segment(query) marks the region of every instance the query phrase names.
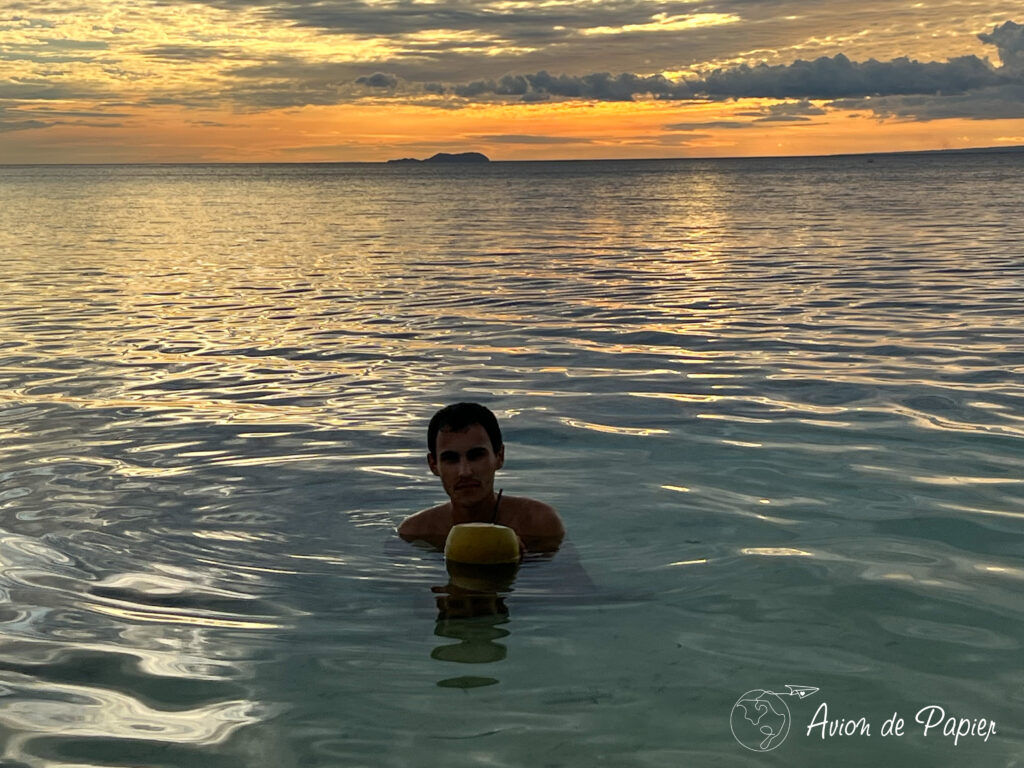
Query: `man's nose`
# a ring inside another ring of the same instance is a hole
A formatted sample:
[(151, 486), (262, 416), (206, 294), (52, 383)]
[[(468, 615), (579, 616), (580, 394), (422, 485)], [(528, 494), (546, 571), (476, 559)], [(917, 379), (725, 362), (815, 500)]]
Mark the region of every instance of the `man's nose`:
[(470, 467), (470, 461), (465, 457), (461, 457), (459, 463), (459, 474), (464, 476), (471, 474)]

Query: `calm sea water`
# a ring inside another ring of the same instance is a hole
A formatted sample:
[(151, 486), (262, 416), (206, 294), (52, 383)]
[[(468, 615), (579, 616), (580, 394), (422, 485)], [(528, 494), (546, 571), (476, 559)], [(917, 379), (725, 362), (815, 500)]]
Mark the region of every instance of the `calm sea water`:
[[(860, 766), (1018, 766), (1024, 763), (1024, 472), (1024, 155), (717, 161), (496, 164), (478, 167), (288, 166), (4, 167), (0, 179), (0, 764), (14, 766)], [(444, 497), (424, 463), (426, 422), (437, 407), (462, 398), (488, 403), (503, 421), (508, 457), (499, 485), (555, 504), (569, 527), (569, 545), (552, 560), (526, 562), (511, 585), (483, 584), (473, 618), (440, 617), (437, 602), (457, 599), (441, 554), (398, 541), (393, 528), (407, 514)], [(790, 733), (772, 752), (756, 753), (758, 730), (733, 709), (745, 691), (786, 693), (788, 684), (819, 688), (809, 697), (787, 696)], [(957, 718), (996, 720), (995, 734), (954, 739), (914, 721), (930, 704)], [(830, 720), (865, 720), (871, 736), (807, 731), (826, 703)], [(881, 736), (893, 712), (905, 720), (903, 735)]]

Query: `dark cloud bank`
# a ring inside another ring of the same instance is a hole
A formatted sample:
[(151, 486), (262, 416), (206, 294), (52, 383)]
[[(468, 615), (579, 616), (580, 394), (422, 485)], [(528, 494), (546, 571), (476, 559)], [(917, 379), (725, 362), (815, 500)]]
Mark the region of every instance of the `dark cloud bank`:
[[(870, 110), (880, 115), (913, 117), (925, 120), (946, 117), (963, 117), (980, 119), (1024, 117), (1024, 26), (1009, 20), (978, 39), (997, 48), (1000, 67), (976, 56), (965, 56), (942, 62), (921, 62), (902, 57), (889, 61), (852, 61), (843, 54), (780, 65), (747, 65), (715, 70), (699, 78), (674, 80), (658, 75), (596, 73), (583, 75), (554, 75), (544, 71), (531, 74), (510, 74), (497, 79), (482, 79), (460, 84), (412, 83), (386, 73), (376, 73), (355, 81), (368, 89), (396, 94), (412, 90), (473, 100), (486, 99), (532, 102), (559, 99), (578, 99), (602, 101), (632, 101), (639, 97), (667, 100), (726, 100), (744, 98), (827, 101), (836, 107)], [(778, 121), (802, 119), (799, 113), (759, 113), (761, 119)]]

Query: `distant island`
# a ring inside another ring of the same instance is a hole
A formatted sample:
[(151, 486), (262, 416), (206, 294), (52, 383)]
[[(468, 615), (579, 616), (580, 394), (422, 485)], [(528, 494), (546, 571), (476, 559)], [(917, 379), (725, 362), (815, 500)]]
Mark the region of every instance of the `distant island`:
[(435, 163), (441, 164), (454, 163), (485, 163), (490, 162), (489, 158), (478, 152), (468, 152), (453, 154), (440, 152), (427, 159), (423, 160), (412, 158), (407, 158), (388, 160), (387, 164), (406, 164)]

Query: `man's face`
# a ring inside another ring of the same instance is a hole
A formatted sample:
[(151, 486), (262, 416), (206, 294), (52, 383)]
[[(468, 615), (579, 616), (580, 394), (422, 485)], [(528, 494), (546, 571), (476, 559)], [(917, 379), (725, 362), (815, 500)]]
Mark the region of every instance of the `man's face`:
[(441, 478), (445, 491), (453, 501), (462, 506), (472, 506), (483, 501), (490, 500), (493, 490), (495, 472), (504, 464), (504, 447), (495, 453), (492, 448), (490, 438), (482, 425), (475, 424), (462, 431), (457, 432), (442, 430), (437, 433), (435, 455), (428, 455), (428, 462), (432, 472)]

